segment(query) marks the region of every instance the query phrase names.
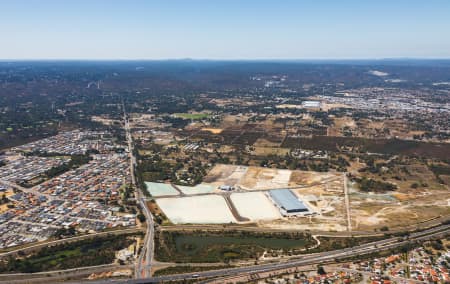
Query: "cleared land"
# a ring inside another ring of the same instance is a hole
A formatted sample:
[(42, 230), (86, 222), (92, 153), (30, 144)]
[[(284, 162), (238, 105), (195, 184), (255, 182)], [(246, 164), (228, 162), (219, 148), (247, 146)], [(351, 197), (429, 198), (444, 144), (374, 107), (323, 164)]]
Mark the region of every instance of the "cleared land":
[[(205, 177), (206, 183), (192, 187), (176, 186), (186, 195), (200, 194), (199, 196), (158, 198), (158, 205), (173, 223), (191, 223), (202, 224), (238, 222), (256, 222), (259, 227), (287, 229), (331, 231), (345, 231), (351, 228), (358, 231), (372, 231), (387, 227), (391, 229), (412, 225), (438, 217), (450, 214), (450, 194), (446, 185), (440, 184), (435, 180), (435, 175), (446, 177), (447, 170), (434, 166), (425, 166), (410, 160), (406, 165), (391, 165), (389, 173), (385, 173), (386, 181), (396, 184), (398, 188), (393, 191), (374, 193), (361, 191), (356, 183), (348, 182), (349, 194), (349, 209), (350, 217), (348, 219), (344, 191), (344, 177), (342, 173), (330, 172), (294, 171), (260, 167), (218, 164)], [(268, 189), (288, 188), (298, 196), (312, 212), (312, 216), (282, 217), (278, 211), (265, 194)], [(235, 186), (235, 190), (231, 194), (217, 189), (221, 185)], [(369, 178), (380, 179), (377, 173), (366, 173)], [(228, 205), (222, 195), (230, 197)], [(411, 188), (415, 183), (418, 188)], [(350, 219), (351, 226), (347, 226)]]
[(392, 228), (412, 225), (441, 216), (450, 215), (450, 209), (448, 200), (450, 200), (450, 192), (443, 190), (417, 190), (413, 193), (402, 193), (398, 191), (384, 194), (367, 194), (355, 191), (349, 195), (351, 203), (353, 227), (359, 230), (370, 230), (386, 226)]
[(220, 128), (203, 128), (201, 130), (203, 131), (207, 131), (213, 134), (219, 134), (224, 130)]
[(219, 164), (214, 167), (208, 174), (204, 179), (205, 182), (211, 183), (217, 185), (237, 185), (242, 178), (246, 173), (248, 168), (249, 167), (243, 166), (227, 165)]
[(253, 221), (265, 220), (269, 220), (281, 218), (279, 211), (269, 200), (265, 194), (261, 192), (249, 192), (247, 193), (235, 193), (231, 194), (231, 199), (238, 212), (241, 216), (249, 219)]
[(218, 164), (212, 169), (204, 179), (204, 181), (216, 186), (225, 185), (223, 184), (236, 186), (246, 190), (267, 190), (281, 188), (292, 188), (304, 186), (308, 186), (319, 183), (324, 183), (330, 180), (341, 177), (339, 173), (334, 173), (328, 172), (322, 173), (307, 171), (294, 171), (281, 169), (247, 166), (242, 166)]
[(223, 197), (218, 195), (206, 195), (202, 196), (197, 196), (174, 198), (161, 198), (157, 199), (157, 203), (164, 213), (170, 220), (173, 224), (184, 224), (188, 223), (197, 224), (205, 224), (210, 223), (212, 224), (236, 222), (236, 221), (229, 209)]
[(215, 188), (214, 186), (207, 184), (202, 183), (195, 186), (177, 186), (177, 188), (181, 190), (184, 194), (188, 195), (197, 194), (203, 194), (210, 193), (214, 192)]
[(198, 120), (204, 119), (209, 117), (209, 114), (207, 113), (175, 113), (174, 116), (177, 117), (185, 119)]
[(241, 187), (242, 187), (248, 190), (259, 190), (281, 188), (285, 188), (289, 186), (290, 178), (292, 171), (288, 170), (270, 169), (268, 168), (250, 167), (240, 183)]
[[(304, 171), (294, 171), (260, 167), (230, 165), (218, 164), (208, 174), (205, 179), (209, 184), (214, 186), (227, 185), (235, 186), (238, 192), (231, 193), (230, 199), (237, 212), (242, 217), (257, 222), (259, 226), (271, 228), (294, 229), (304, 230), (308, 229), (344, 231), (347, 227), (342, 174), (329, 172), (323, 173)], [(278, 210), (266, 196), (264, 191), (282, 188), (289, 188), (311, 209), (314, 216), (308, 217), (283, 218)]]
[(179, 195), (179, 192), (169, 184), (150, 182), (145, 182), (146, 188), (147, 190), (151, 195), (155, 197), (166, 196), (174, 196)]

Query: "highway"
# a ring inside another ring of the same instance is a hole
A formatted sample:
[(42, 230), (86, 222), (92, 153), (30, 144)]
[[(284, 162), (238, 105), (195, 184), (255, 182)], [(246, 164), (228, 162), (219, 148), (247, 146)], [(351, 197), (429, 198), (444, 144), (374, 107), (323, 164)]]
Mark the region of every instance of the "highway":
[(135, 195), (141, 209), (146, 218), (146, 232), (142, 248), (137, 257), (135, 268), (135, 279), (127, 280), (115, 280), (111, 279), (107, 280), (90, 281), (89, 283), (101, 284), (106, 283), (130, 283), (134, 284), (145, 283), (160, 283), (164, 281), (172, 281), (176, 280), (231, 276), (253, 273), (257, 273), (290, 268), (300, 266), (317, 264), (331, 262), (348, 258), (396, 248), (403, 245), (436, 237), (442, 237), (450, 234), (450, 225), (442, 225), (419, 232), (411, 233), (406, 239), (402, 237), (394, 237), (349, 248), (306, 255), (295, 258), (291, 258), (276, 262), (257, 265), (238, 267), (216, 270), (152, 277), (151, 270), (154, 253), (154, 222), (153, 217), (146, 205), (145, 195), (137, 184), (135, 174), (136, 160), (131, 132), (128, 117), (123, 103), (123, 117), (129, 154), (131, 179), (132, 183), (135, 188)]
[[(0, 283), (3, 284), (22, 283), (20, 284), (41, 283), (65, 283), (65, 280), (70, 279), (79, 279), (87, 277), (93, 273), (97, 273), (108, 272), (113, 270), (124, 269), (130, 269), (132, 265), (105, 264), (103, 265), (99, 265), (87, 267), (67, 269), (63, 270), (57, 270), (49, 272), (46, 271), (42, 272), (28, 273), (24, 273), (0, 274)], [(80, 284), (80, 281), (76, 282)]]
[[(360, 245), (354, 247), (300, 256), (294, 259), (287, 259), (282, 261), (257, 265), (239, 267), (216, 270), (169, 275), (156, 277), (149, 277), (138, 279), (123, 280), (113, 279), (86, 281), (86, 283), (97, 284), (120, 283), (138, 284), (145, 283), (161, 283), (165, 281), (171, 281), (189, 279), (201, 279), (217, 277), (226, 277), (240, 275), (246, 275), (254, 273), (270, 272), (275, 270), (288, 269), (302, 266), (331, 263), (341, 260), (368, 254), (397, 248), (401, 246), (434, 238), (441, 238), (450, 235), (450, 225), (443, 225), (420, 232), (411, 233), (408, 237), (394, 237), (378, 241)], [(57, 271), (49, 271), (40, 273), (24, 274), (20, 274), (23, 279), (17, 281), (23, 283), (31, 283), (35, 279), (43, 280), (42, 274), (51, 275), (58, 274), (58, 278), (63, 279), (66, 272), (72, 273), (74, 277), (76, 273), (86, 273), (85, 269), (93, 269), (92, 272), (95, 272), (96, 267), (81, 268)], [(63, 282), (66, 283), (79, 283), (79, 281), (74, 282)], [(12, 283), (10, 282), (4, 282), (0, 281), (0, 283)], [(13, 274), (12, 277), (19, 274)], [(55, 276), (54, 280), (58, 279)]]
[[(145, 197), (141, 189), (137, 186), (134, 171), (136, 164), (136, 159), (134, 153), (133, 142), (129, 122), (124, 103), (123, 102), (124, 124), (130, 159), (130, 173), (132, 177), (132, 182), (136, 190), (136, 198), (146, 218), (147, 228), (142, 250), (137, 259), (135, 269), (135, 279), (121, 282), (128, 283), (159, 283), (165, 281), (170, 281), (197, 278), (203, 278), (235, 275), (249, 273), (255, 273), (288, 268), (304, 265), (308, 265), (333, 261), (395, 248), (407, 244), (417, 241), (421, 241), (436, 237), (447, 235), (450, 230), (450, 225), (443, 225), (430, 229), (421, 232), (413, 233), (406, 239), (399, 237), (395, 237), (350, 248), (312, 254), (297, 258), (275, 263), (225, 269), (200, 272), (171, 275), (155, 277), (151, 277), (151, 265), (153, 260), (154, 244), (154, 220), (145, 203)], [(93, 281), (92, 283), (112, 283), (117, 281), (111, 280)], [(349, 221), (349, 230), (351, 230), (351, 225)], [(349, 217), (349, 211), (346, 216)]]
[[(180, 274), (129, 280), (119, 282), (126, 283), (136, 284), (145, 283), (160, 283), (164, 281), (173, 281), (177, 280), (215, 277), (239, 275), (239, 274), (258, 273), (281, 269), (285, 269), (299, 266), (325, 263), (378, 252), (397, 248), (404, 245), (426, 240), (434, 238), (438, 238), (446, 236), (450, 233), (450, 225), (441, 225), (441, 226), (423, 231), (410, 234), (408, 238), (399, 237), (395, 237), (375, 242), (360, 245), (355, 247), (323, 252), (314, 254), (306, 255), (302, 257), (281, 262), (257, 265), (216, 270), (200, 272)], [(105, 280), (103, 281), (94, 281), (95, 284), (114, 283), (114, 280)]]
[(0, 259), (4, 258), (11, 255), (15, 255), (20, 252), (29, 252), (41, 249), (43, 248), (60, 244), (73, 242), (98, 237), (113, 235), (119, 235), (131, 233), (137, 233), (143, 231), (139, 228), (125, 229), (121, 228), (116, 230), (94, 233), (72, 237), (56, 240), (46, 241), (27, 246), (22, 247), (5, 252), (0, 252)]
[(136, 200), (139, 204), (146, 219), (147, 230), (144, 239), (142, 250), (136, 260), (135, 273), (135, 278), (145, 278), (151, 276), (151, 264), (153, 260), (154, 244), (154, 222), (153, 217), (150, 211), (148, 210), (145, 199), (145, 196), (140, 188), (136, 183), (135, 171), (136, 163), (136, 158), (134, 154), (134, 147), (128, 117), (126, 112), (125, 103), (122, 101), (123, 113), (124, 125), (128, 147), (130, 164), (130, 172), (132, 183), (136, 190), (135, 192)]

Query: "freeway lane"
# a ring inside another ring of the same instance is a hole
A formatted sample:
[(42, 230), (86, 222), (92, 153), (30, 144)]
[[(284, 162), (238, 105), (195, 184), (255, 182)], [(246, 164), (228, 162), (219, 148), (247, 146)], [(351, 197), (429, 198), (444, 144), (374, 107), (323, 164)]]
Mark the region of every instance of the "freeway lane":
[[(406, 239), (399, 237), (395, 237), (380, 241), (364, 244), (350, 248), (324, 252), (308, 255), (302, 257), (281, 262), (266, 264), (209, 271), (171, 275), (123, 281), (119, 283), (141, 284), (146, 283), (160, 283), (164, 281), (170, 281), (188, 279), (193, 279), (195, 274), (200, 278), (204, 278), (226, 276), (230, 276), (242, 274), (263, 272), (281, 269), (285, 269), (298, 266), (318, 264), (362, 255), (366, 255), (372, 253), (397, 248), (404, 245), (419, 241), (422, 241), (437, 237), (443, 237), (450, 234), (450, 225), (441, 225), (441, 226), (426, 230), (421, 232), (413, 233)], [(113, 283), (118, 281), (110, 280), (100, 281), (89, 282), (96, 284)]]
[(42, 283), (61, 283), (65, 279), (88, 277), (90, 274), (95, 273), (107, 272), (112, 270), (123, 269), (128, 269), (132, 267), (132, 265), (106, 264), (102, 265), (99, 265), (87, 267), (67, 269), (63, 270), (59, 270), (48, 272), (47, 271), (41, 272), (31, 273), (33, 274), (25, 273), (0, 274), (0, 284), (11, 284), (15, 283), (19, 284)]
[[(266, 264), (255, 266), (243, 267), (211, 271), (173, 275), (157, 277), (146, 277), (151, 275), (151, 264), (153, 259), (154, 241), (154, 223), (152, 214), (149, 211), (145, 203), (145, 198), (143, 193), (140, 188), (136, 186), (134, 171), (136, 164), (133, 148), (133, 143), (127, 114), (125, 109), (125, 105), (123, 102), (124, 126), (126, 133), (130, 158), (130, 170), (133, 184), (136, 188), (136, 199), (139, 203), (146, 218), (147, 226), (147, 230), (142, 251), (138, 257), (136, 262), (135, 273), (136, 280), (130, 280), (125, 283), (158, 283), (162, 281), (179, 280), (192, 278), (194, 274), (203, 277), (212, 277), (232, 275), (253, 272), (260, 272), (286, 268), (303, 265), (318, 263), (365, 254), (397, 247), (411, 242), (445, 234), (447, 234), (449, 229), (448, 225), (439, 227), (439, 229), (432, 229), (417, 233), (412, 234), (408, 240), (403, 240), (397, 237), (385, 240), (367, 244), (352, 248), (321, 253), (305, 256), (299, 259), (293, 259), (288, 261), (275, 264)], [(115, 281), (99, 281), (94, 283), (110, 283)], [(351, 231), (350, 219), (348, 220), (349, 226), (349, 231)]]
[(153, 217), (151, 213), (148, 209), (145, 202), (145, 197), (139, 186), (138, 187), (136, 183), (136, 179), (134, 171), (136, 166), (136, 158), (134, 154), (134, 147), (128, 117), (126, 111), (125, 104), (122, 100), (122, 102), (124, 125), (128, 147), (130, 164), (130, 172), (132, 183), (136, 191), (136, 200), (138, 201), (146, 220), (147, 229), (142, 250), (136, 261), (135, 272), (135, 278), (145, 278), (151, 276), (151, 263), (153, 259), (154, 241), (154, 222)]
[[(450, 234), (450, 225), (441, 225), (441, 226), (429, 229), (421, 232), (411, 233), (407, 239), (400, 237), (395, 237), (383, 240), (360, 245), (355, 247), (332, 251), (318, 253), (301, 256), (295, 259), (286, 260), (282, 262), (263, 264), (259, 265), (208, 271), (155, 277), (151, 277), (143, 279), (127, 280), (101, 280), (87, 282), (95, 284), (118, 283), (159, 283), (164, 281), (190, 279), (197, 273), (201, 278), (216, 277), (231, 276), (277, 270), (291, 268), (299, 266), (318, 264), (350, 257), (357, 256), (394, 248), (410, 243), (426, 240), (435, 237), (442, 237)], [(18, 282), (29, 283), (37, 277), (43, 279), (42, 274), (51, 275), (59, 274), (52, 280), (63, 279), (70, 274), (75, 273), (73, 268), (68, 270), (52, 271), (48, 271), (40, 273), (20, 274), (22, 280)], [(75, 269), (76, 273), (85, 273), (86, 269), (92, 269), (91, 273), (98, 272), (95, 267), (85, 267)], [(4, 283), (0, 279), (0, 283)]]
[(24, 247), (23, 247), (5, 252), (0, 253), (0, 259), (8, 256), (17, 254), (19, 252), (27, 252), (40, 249), (44, 247), (47, 247), (60, 244), (65, 243), (73, 242), (91, 238), (105, 236), (114, 235), (118, 235), (130, 233), (137, 233), (143, 231), (139, 228), (125, 229), (121, 229), (103, 232), (95, 233), (67, 238), (57, 240), (47, 241)]
[[(151, 283), (160, 283), (164, 281), (171, 281), (187, 279), (195, 279), (194, 275), (198, 275), (198, 278), (207, 278), (239, 275), (253, 273), (269, 272), (275, 270), (286, 269), (301, 266), (319, 264), (341, 259), (368, 254), (382, 250), (386, 250), (399, 247), (406, 244), (429, 239), (435, 237), (442, 237), (450, 234), (450, 225), (445, 225), (411, 235), (407, 240), (397, 237), (361, 245), (356, 247), (339, 250), (324, 252), (305, 256), (298, 259), (275, 263), (217, 270), (171, 275), (141, 279), (127, 280), (104, 280), (90, 281), (85, 283), (97, 284), (120, 283), (136, 284)], [(75, 284), (80, 282), (71, 282)]]

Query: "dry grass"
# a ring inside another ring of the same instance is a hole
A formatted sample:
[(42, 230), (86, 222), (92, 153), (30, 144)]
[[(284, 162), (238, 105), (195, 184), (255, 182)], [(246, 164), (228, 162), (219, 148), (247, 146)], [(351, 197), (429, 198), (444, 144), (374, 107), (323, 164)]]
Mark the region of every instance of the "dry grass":
[(203, 128), (201, 130), (203, 131), (207, 131), (213, 134), (219, 134), (224, 130), (220, 128)]
[(161, 209), (159, 207), (156, 203), (155, 201), (155, 203), (151, 202), (147, 202), (147, 206), (152, 213), (156, 215), (158, 215), (162, 213)]
[[(448, 206), (450, 198), (450, 192), (447, 190), (426, 190), (428, 189), (414, 190), (411, 189), (405, 192), (393, 192), (389, 194), (382, 195), (376, 194), (363, 196), (351, 194), (351, 212), (354, 229), (361, 230), (370, 230), (379, 229), (384, 226), (391, 228), (397, 228), (416, 224), (422, 222), (444, 215), (450, 215), (450, 206)], [(389, 196), (396, 198), (389, 199)]]
[(9, 210), (9, 207), (8, 209), (7, 204), (2, 204), (4, 205), (0, 205), (0, 214), (5, 212)]
[(283, 157), (290, 152), (290, 149), (286, 148), (270, 147), (254, 147), (254, 151), (252, 152), (254, 155), (261, 156), (275, 155), (279, 156), (283, 156)]
[(279, 147), (280, 143), (271, 141), (268, 140), (263, 138), (260, 138), (256, 140), (256, 142), (252, 145), (255, 147)]

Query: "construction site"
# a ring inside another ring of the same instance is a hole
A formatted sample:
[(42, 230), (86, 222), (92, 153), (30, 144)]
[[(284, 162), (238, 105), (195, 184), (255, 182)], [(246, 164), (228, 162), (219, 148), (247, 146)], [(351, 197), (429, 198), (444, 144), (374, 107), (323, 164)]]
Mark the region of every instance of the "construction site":
[[(233, 165), (218, 164), (210, 170), (203, 183), (193, 186), (179, 186), (168, 183), (146, 183), (148, 192), (155, 200), (157, 209), (165, 215), (171, 224), (239, 224), (269, 229), (288, 230), (304, 230), (340, 232), (349, 231), (370, 231), (382, 229), (387, 226), (395, 228), (414, 223), (426, 222), (450, 213), (448, 205), (449, 197), (447, 192), (424, 192), (416, 194), (404, 194), (399, 191), (379, 194), (361, 192), (355, 183), (350, 181), (345, 173), (329, 172), (316, 172)], [(441, 198), (436, 199), (436, 194), (440, 194)]]
[(284, 228), (309, 228), (313, 226), (326, 230), (347, 230), (344, 185), (345, 177), (339, 173), (321, 173), (241, 166), (219, 164), (214, 167), (205, 178), (203, 183), (193, 187), (175, 185), (168, 183), (146, 183), (148, 193), (154, 197), (159, 208), (173, 224), (217, 224), (226, 223), (251, 224), (263, 227)]

